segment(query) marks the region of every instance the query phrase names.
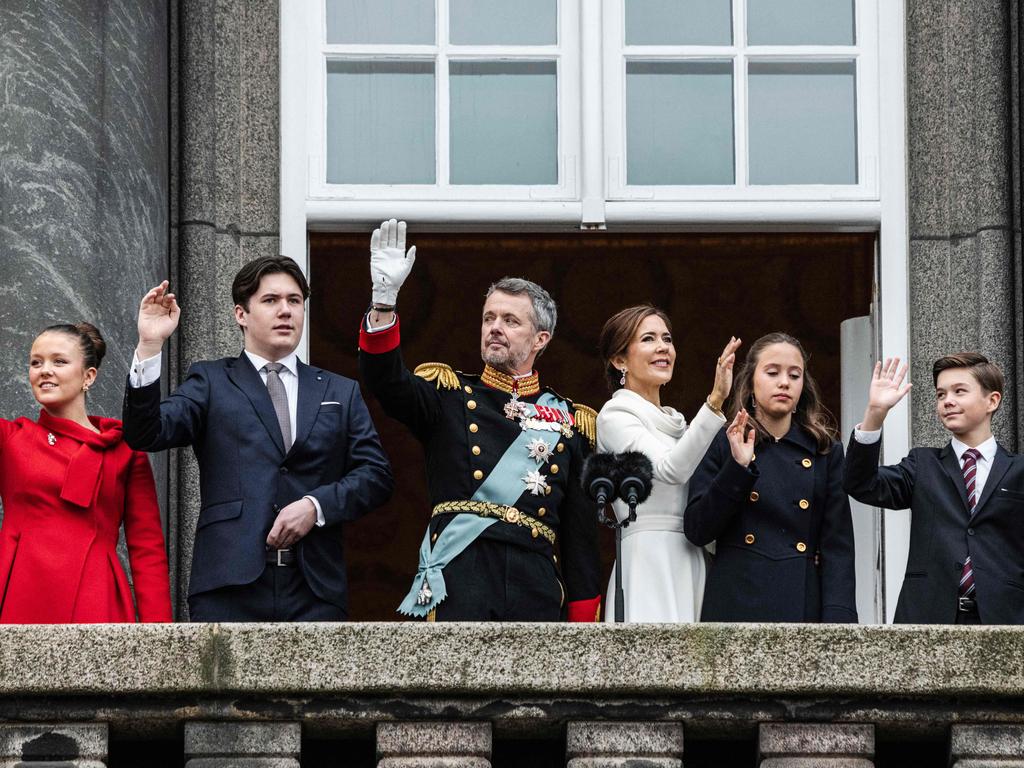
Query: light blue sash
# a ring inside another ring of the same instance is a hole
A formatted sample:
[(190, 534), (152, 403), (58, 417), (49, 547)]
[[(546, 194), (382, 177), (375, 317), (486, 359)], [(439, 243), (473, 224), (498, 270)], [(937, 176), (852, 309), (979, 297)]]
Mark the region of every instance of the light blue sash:
[[(447, 592), (443, 574), (444, 567), (463, 551), (485, 530), (499, 520), (492, 518), (486, 518), (471, 514), (458, 514), (440, 533), (436, 542), (431, 546), (429, 525), (419, 548), (419, 566), (411, 589), (397, 610), (407, 616), (424, 617), (447, 597)], [(553, 447), (550, 441), (557, 442), (558, 433), (541, 430), (523, 430), (508, 448), (489, 475), (472, 497), (473, 501), (489, 502), (512, 507), (524, 492), (523, 478), (528, 472), (539, 468), (535, 460), (530, 457), (527, 445), (531, 440), (541, 437)], [(568, 405), (549, 393), (545, 393), (537, 400), (539, 405), (568, 410)], [(416, 604), (420, 589), (429, 586), (430, 598), (424, 605)]]

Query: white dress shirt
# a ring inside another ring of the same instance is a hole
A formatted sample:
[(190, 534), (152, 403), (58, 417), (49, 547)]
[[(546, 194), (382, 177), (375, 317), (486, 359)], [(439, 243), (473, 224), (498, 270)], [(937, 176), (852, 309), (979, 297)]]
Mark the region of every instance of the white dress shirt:
[[(993, 435), (975, 448), (982, 454), (976, 463), (977, 468), (975, 478), (976, 493), (979, 501), (983, 492), (985, 483), (992, 466), (997, 448), (997, 443)], [(861, 430), (859, 424), (854, 430), (854, 439), (858, 442), (864, 444), (873, 444), (880, 439), (882, 430)], [(970, 447), (955, 437), (951, 437), (951, 446), (955, 453), (962, 470), (963, 467), (963, 455)]]
[[(297, 365), (298, 361), (297, 354), (293, 352), (287, 356), (277, 361), (284, 366), (279, 375), (288, 399), (289, 419), (293, 440), (296, 433), (298, 388)], [(137, 357), (133, 355), (133, 362), (129, 377), (130, 386), (137, 388), (150, 385), (159, 379), (162, 365), (162, 352), (140, 362)], [(265, 386), (267, 381), (267, 372), (264, 367), (270, 361), (244, 349), (244, 353), (257, 371)], [(326, 522), (318, 500), (311, 496), (304, 496), (312, 502), (316, 510), (316, 525), (322, 527)]]

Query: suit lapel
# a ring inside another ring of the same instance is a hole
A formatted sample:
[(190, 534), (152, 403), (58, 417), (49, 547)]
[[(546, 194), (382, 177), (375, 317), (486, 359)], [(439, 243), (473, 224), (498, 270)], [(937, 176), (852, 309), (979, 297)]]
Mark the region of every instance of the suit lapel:
[(999, 485), (1003, 477), (1010, 467), (1012, 462), (1010, 458), (1000, 445), (997, 447), (992, 466), (975, 509), (975, 517), (980, 512), (985, 504)]
[(952, 448), (951, 444), (949, 442), (940, 452), (940, 462), (945, 472), (954, 486), (962, 503), (962, 507), (965, 513), (969, 512), (966, 493), (966, 487), (963, 478), (963, 473), (955, 452)]
[(306, 440), (316, 419), (327, 386), (327, 382), (321, 371), (310, 367), (299, 361), (297, 365), (298, 381), (298, 397), (296, 423), (296, 432), (291, 451)]
[(245, 395), (250, 401), (260, 420), (282, 455), (284, 455), (284, 448), (283, 439), (272, 402), (266, 387), (259, 374), (243, 351), (239, 358), (229, 367), (227, 372), (230, 379)]

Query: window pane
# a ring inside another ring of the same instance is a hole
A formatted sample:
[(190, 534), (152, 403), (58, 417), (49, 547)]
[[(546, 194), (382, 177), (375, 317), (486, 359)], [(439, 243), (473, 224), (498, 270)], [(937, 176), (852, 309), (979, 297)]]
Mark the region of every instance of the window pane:
[(430, 62), (375, 62), (328, 61), (327, 69), (327, 182), (332, 183), (363, 184), (435, 184), (435, 102), (434, 65)]
[(331, 44), (434, 44), (435, 37), (434, 0), (326, 0), (326, 10), (327, 42)]
[(451, 62), (450, 67), (450, 130), (451, 184), (557, 184), (557, 79), (555, 62)]
[(450, 11), (450, 41), (455, 44), (466, 45), (544, 45), (557, 43), (557, 0), (451, 0)]
[(853, 45), (855, 41), (854, 0), (748, 0), (748, 43), (755, 45)]
[(627, 183), (631, 185), (663, 185), (734, 184), (733, 123), (733, 87), (732, 64), (728, 62), (645, 62), (627, 61)]
[(852, 61), (835, 63), (750, 63), (749, 68), (749, 109), (750, 179), (752, 184), (855, 184), (857, 180), (855, 65)]
[(730, 0), (626, 0), (625, 11), (626, 45), (669, 45), (706, 44), (729, 45), (732, 41), (732, 9)]

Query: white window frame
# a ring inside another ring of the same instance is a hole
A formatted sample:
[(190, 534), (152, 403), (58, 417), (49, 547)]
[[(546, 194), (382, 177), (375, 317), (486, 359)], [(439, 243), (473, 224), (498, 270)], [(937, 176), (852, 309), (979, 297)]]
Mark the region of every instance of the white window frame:
[[(309, 116), (307, 141), (310, 148), (308, 199), (321, 201), (386, 200), (453, 202), (464, 201), (548, 201), (573, 200), (578, 198), (579, 110), (575, 105), (579, 89), (579, 0), (558, 0), (556, 45), (504, 45), (456, 46), (449, 43), (449, 0), (435, 0), (435, 43), (430, 45), (355, 44), (328, 44), (326, 40), (326, 2), (322, 0), (301, 0), (299, 4), (306, 15), (308, 99), (306, 109)], [(326, 179), (326, 66), (330, 60), (432, 62), (435, 68), (435, 184), (348, 184), (328, 183)], [(549, 185), (452, 184), (448, 181), (450, 169), (450, 143), (449, 62), (552, 61), (556, 64), (558, 183)]]
[[(878, 200), (878, 11), (877, 0), (859, 0), (855, 4), (855, 46), (779, 46), (747, 45), (746, 40), (746, 0), (732, 0), (733, 45), (628, 46), (625, 42), (625, 3), (621, 0), (603, 0), (605, 20), (604, 30), (605, 68), (607, 200), (752, 201), (849, 201)], [(733, 67), (734, 184), (720, 185), (630, 185), (626, 183), (626, 61), (732, 61)], [(747, 67), (750, 62), (818, 63), (854, 61), (856, 73), (856, 91), (857, 183), (840, 185), (752, 185), (748, 179), (748, 140)]]

